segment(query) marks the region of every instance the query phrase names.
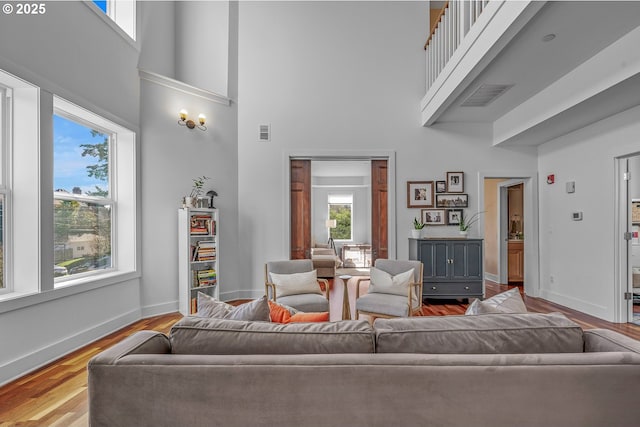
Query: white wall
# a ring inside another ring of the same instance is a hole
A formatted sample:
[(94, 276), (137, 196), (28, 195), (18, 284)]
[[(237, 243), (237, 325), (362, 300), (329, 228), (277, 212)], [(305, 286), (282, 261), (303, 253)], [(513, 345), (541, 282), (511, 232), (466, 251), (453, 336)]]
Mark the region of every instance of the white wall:
[[(616, 298), (621, 298), (614, 290), (615, 267), (614, 252), (615, 248), (614, 223), (615, 189), (614, 158), (640, 152), (640, 107), (636, 107), (539, 146), (540, 256), (541, 297), (610, 321), (614, 320)], [(566, 181), (575, 181), (575, 193), (569, 195), (565, 190)], [(572, 221), (570, 214), (574, 211), (583, 211), (583, 221)], [(552, 173), (556, 174), (556, 184), (550, 185), (546, 184), (546, 176)]]
[[(419, 104), (424, 91), (424, 53), (422, 49), (427, 30), (428, 2), (240, 2), (238, 117), (239, 177), (239, 216), (243, 226), (240, 235), (242, 258), (247, 263), (238, 282), (255, 297), (261, 292), (263, 262), (288, 257), (289, 245), (287, 155), (310, 150), (335, 154), (377, 150), (396, 151), (396, 199), (390, 202), (396, 208), (397, 258), (408, 258), (408, 237), (413, 218), (421, 211), (406, 208), (406, 180), (443, 180), (447, 171), (465, 171), (465, 186), (472, 207), (478, 208), (478, 172), (483, 171), (509, 171), (536, 170), (536, 150), (528, 148), (492, 148), (491, 143), (491, 127), (477, 124), (447, 124), (426, 128), (420, 126)], [(272, 140), (266, 143), (257, 141), (258, 126), (265, 123), (272, 124)], [(456, 232), (452, 227), (431, 227), (429, 234)]]
[(175, 3), (176, 19), (176, 37), (175, 41), (176, 57), (176, 78), (186, 83), (224, 96), (228, 95), (230, 9), (228, 0), (217, 0), (215, 1), (179, 1)]
[[(238, 275), (237, 240), (237, 179), (236, 106), (227, 106), (143, 80), (141, 101), (142, 105), (141, 127), (142, 131), (142, 205), (144, 209), (142, 225), (142, 295), (143, 315), (149, 315), (177, 311), (178, 287), (177, 209), (181, 206), (181, 198), (189, 193), (193, 184), (192, 179), (204, 175), (211, 178), (205, 182), (204, 191), (213, 189), (220, 195), (213, 200), (220, 213), (219, 281), (222, 299), (234, 299), (237, 285), (235, 279)], [(197, 114), (202, 111), (208, 118), (208, 130), (204, 132), (197, 129), (190, 130), (177, 124), (177, 113), (182, 107)]]

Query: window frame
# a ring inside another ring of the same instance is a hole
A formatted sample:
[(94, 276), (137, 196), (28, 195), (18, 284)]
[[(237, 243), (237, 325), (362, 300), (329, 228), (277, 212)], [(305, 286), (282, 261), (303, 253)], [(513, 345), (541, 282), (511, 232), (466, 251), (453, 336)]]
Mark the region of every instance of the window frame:
[[(94, 197), (69, 193), (58, 193), (52, 186), (53, 200), (75, 201), (110, 207), (111, 234), (110, 238), (111, 254), (111, 267), (104, 269), (98, 269), (70, 275), (54, 277), (54, 288), (74, 284), (83, 279), (106, 275), (118, 270), (117, 262), (117, 247), (115, 239), (117, 232), (117, 196), (114, 182), (115, 178), (114, 172), (117, 168), (115, 156), (113, 155), (117, 138), (117, 132), (95, 122), (96, 114), (88, 111), (82, 113), (82, 109), (71, 107), (71, 103), (60, 98), (54, 96), (53, 116), (59, 116), (91, 129), (95, 130), (108, 136), (108, 197)], [(55, 221), (55, 212), (51, 220)]]
[(0, 196), (2, 208), (2, 214), (0, 219), (0, 223), (2, 238), (0, 245), (2, 252), (2, 270), (0, 279), (2, 283), (0, 287), (0, 294), (5, 294), (13, 291), (12, 281), (9, 278), (10, 268), (8, 268), (11, 264), (10, 239), (9, 217), (10, 209), (10, 195), (8, 177), (8, 171), (11, 135), (10, 121), (11, 115), (11, 89), (0, 84), (0, 188)]
[(107, 0), (107, 11), (106, 13), (97, 5), (91, 0), (85, 0), (82, 2), (95, 13), (109, 26), (124, 39), (139, 51), (140, 47), (137, 37), (137, 33), (139, 14), (137, 10), (138, 4), (138, 0)]

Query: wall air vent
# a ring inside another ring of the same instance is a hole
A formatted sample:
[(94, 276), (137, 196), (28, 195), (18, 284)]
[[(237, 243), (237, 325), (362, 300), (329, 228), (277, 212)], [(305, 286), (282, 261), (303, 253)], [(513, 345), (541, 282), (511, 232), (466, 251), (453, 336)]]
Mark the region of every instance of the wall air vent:
[(488, 105), (513, 86), (511, 85), (483, 84), (474, 91), (461, 105), (465, 107), (483, 107)]
[(270, 125), (268, 124), (261, 124), (263, 125), (259, 125), (259, 141), (270, 141), (270, 135), (271, 137), (270, 130)]

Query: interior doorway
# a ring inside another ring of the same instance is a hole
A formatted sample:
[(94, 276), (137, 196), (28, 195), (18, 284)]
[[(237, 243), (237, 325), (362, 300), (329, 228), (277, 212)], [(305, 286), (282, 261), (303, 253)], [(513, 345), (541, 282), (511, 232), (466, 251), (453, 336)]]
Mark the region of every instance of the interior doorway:
[(621, 278), (623, 294), (623, 300), (625, 301), (626, 321), (640, 326), (640, 201), (640, 154), (618, 159), (618, 166), (621, 176), (619, 194), (620, 227), (621, 231), (618, 235), (620, 239), (622, 248), (620, 252)]
[[(389, 191), (393, 178), (392, 158), (384, 157), (353, 156), (340, 157), (316, 155), (303, 158), (289, 157), (290, 169), (289, 185), (290, 193), (290, 246), (292, 259), (309, 258), (311, 249), (316, 243), (324, 244), (328, 241), (333, 241), (336, 247), (336, 254), (340, 257), (343, 245), (358, 246), (359, 252), (365, 246), (363, 262), (372, 265), (377, 257), (388, 258), (390, 253), (389, 244), (394, 236), (394, 230), (390, 226), (393, 213), (388, 210), (395, 204), (388, 199), (395, 197)], [(340, 226), (342, 222), (332, 216), (331, 204), (336, 204), (339, 212), (349, 211), (350, 215), (348, 227), (340, 229), (340, 238), (335, 238), (333, 227)]]
[(501, 173), (486, 173), (480, 172), (479, 176), (481, 184), (479, 190), (481, 204), (479, 210), (484, 211), (482, 218), (482, 231), (485, 242), (485, 279), (500, 284), (522, 285), (525, 293), (530, 296), (537, 297), (539, 293), (538, 217), (537, 212), (537, 173), (524, 174), (517, 176)]
[(524, 180), (506, 180), (498, 184), (500, 195), (498, 200), (499, 204), (499, 240), (500, 244), (499, 257), (500, 275), (499, 279), (501, 284), (520, 285), (524, 285), (524, 279), (525, 260), (524, 253), (524, 228), (525, 224), (524, 207)]

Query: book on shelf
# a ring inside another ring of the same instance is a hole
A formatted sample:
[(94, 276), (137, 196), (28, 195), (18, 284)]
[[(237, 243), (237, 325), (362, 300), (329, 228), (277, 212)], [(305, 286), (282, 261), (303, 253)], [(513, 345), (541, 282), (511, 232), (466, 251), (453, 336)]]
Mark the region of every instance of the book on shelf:
[(191, 261), (212, 261), (216, 260), (217, 250), (215, 246), (215, 241), (201, 241), (191, 246)]
[(215, 269), (209, 268), (210, 269), (196, 270), (194, 272), (194, 287), (211, 286), (217, 284), (217, 274)]
[(207, 235), (211, 234), (213, 224), (215, 229), (213, 218), (210, 214), (193, 214), (190, 218), (190, 233), (193, 235)]

